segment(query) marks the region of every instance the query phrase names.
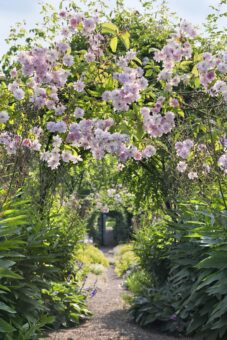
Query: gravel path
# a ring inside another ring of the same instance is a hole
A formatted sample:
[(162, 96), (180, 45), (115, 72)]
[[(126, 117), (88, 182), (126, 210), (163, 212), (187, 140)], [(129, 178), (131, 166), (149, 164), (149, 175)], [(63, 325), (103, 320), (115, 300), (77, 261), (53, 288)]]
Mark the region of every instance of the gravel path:
[[(121, 296), (123, 292), (122, 284), (122, 280), (116, 277), (113, 265), (110, 265), (107, 272), (98, 277), (97, 288), (97, 294), (89, 302), (89, 308), (94, 314), (91, 320), (89, 320), (77, 328), (60, 331), (52, 333), (47, 339), (56, 340), (174, 340), (176, 338), (156, 333), (157, 332), (145, 330), (134, 324), (129, 322), (127, 315), (127, 311), (125, 310)], [(105, 252), (111, 263), (112, 258), (111, 254)], [(91, 283), (94, 278), (90, 278)]]

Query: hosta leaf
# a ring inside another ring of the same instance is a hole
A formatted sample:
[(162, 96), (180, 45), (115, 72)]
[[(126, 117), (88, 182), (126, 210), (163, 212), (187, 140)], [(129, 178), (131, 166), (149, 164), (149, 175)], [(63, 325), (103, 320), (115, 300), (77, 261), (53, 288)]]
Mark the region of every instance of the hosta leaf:
[(39, 324), (41, 327), (47, 325), (45, 324), (50, 324), (54, 322), (55, 320), (55, 316), (51, 316), (46, 315), (42, 316), (39, 322)]

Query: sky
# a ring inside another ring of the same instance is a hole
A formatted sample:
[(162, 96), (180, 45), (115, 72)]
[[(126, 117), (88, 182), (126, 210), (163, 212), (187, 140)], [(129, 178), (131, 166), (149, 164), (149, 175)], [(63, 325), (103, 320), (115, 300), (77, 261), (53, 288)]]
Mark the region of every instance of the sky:
[[(11, 26), (15, 23), (20, 21), (25, 20), (29, 28), (30, 27), (40, 20), (39, 11), (39, 0), (0, 0), (0, 56), (7, 50), (7, 46), (4, 40), (7, 36), (9, 32)], [(183, 18), (187, 19), (191, 22), (197, 24), (202, 24), (210, 10), (209, 6), (217, 4), (219, 0), (168, 0), (171, 10), (176, 11), (179, 16)], [(135, 8), (135, 9), (139, 7), (139, 0), (125, 0), (126, 5), (131, 8)], [(59, 4), (60, 0), (49, 0), (49, 2), (56, 6)], [(113, 4), (115, 0), (109, 0)]]

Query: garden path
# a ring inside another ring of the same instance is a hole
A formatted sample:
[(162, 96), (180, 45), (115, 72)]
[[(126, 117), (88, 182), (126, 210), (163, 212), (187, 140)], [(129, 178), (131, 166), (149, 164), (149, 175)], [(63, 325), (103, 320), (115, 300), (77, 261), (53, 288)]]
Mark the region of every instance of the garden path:
[[(122, 287), (122, 279), (119, 279), (114, 272), (113, 264), (111, 264), (107, 271), (98, 278), (97, 285), (97, 293), (89, 302), (89, 308), (95, 314), (92, 318), (77, 328), (69, 329), (51, 333), (47, 339), (56, 340), (174, 340), (176, 338), (157, 333), (158, 332), (145, 330), (134, 324), (129, 321), (126, 310), (121, 296), (124, 291)], [(105, 254), (111, 263), (113, 263), (113, 257), (110, 251), (104, 250)], [(90, 277), (90, 285), (94, 279), (94, 278)]]

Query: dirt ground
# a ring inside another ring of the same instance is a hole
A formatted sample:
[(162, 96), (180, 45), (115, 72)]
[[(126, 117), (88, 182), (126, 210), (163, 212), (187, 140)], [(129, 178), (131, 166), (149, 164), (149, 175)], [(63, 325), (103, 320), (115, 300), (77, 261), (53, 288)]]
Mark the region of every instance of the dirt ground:
[[(130, 322), (121, 296), (124, 291), (122, 287), (122, 280), (118, 278), (114, 272), (114, 266), (111, 264), (107, 271), (98, 277), (97, 286), (97, 292), (95, 296), (89, 300), (89, 308), (94, 314), (92, 318), (77, 328), (64, 330), (51, 333), (47, 339), (52, 340), (174, 340), (176, 338), (157, 333), (156, 331), (151, 331), (145, 330)], [(105, 251), (106, 255), (112, 263), (112, 254)], [(96, 278), (91, 276), (88, 284), (92, 284)], [(179, 338), (183, 340), (190, 338)]]

